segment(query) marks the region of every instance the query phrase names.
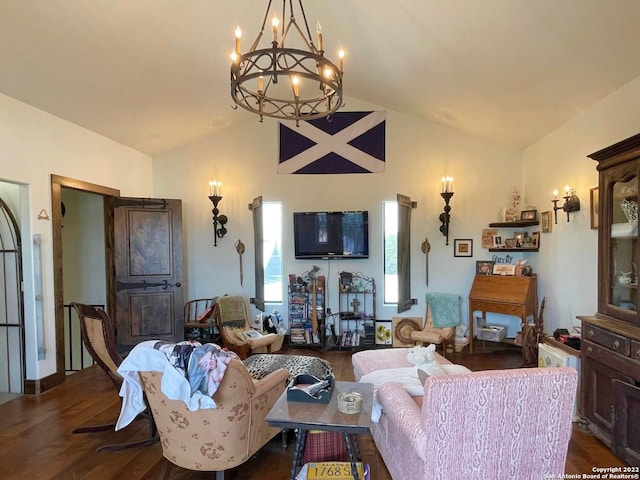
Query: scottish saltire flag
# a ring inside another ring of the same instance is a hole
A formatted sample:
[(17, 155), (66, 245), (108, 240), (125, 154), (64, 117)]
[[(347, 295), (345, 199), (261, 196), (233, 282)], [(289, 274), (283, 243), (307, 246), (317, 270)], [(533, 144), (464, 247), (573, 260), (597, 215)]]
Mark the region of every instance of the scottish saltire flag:
[(300, 122), (297, 128), (293, 122), (279, 122), (279, 142), (280, 146), (278, 170), (279, 174), (335, 174), (358, 173), (376, 173), (385, 171), (385, 111), (376, 111), (372, 112), (335, 112), (328, 118)]

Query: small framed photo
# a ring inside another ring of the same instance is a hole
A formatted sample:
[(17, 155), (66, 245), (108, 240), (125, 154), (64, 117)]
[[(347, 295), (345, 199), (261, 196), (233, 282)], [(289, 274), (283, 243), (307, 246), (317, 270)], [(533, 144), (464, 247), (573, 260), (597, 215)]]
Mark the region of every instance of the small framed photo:
[(550, 211), (546, 211), (541, 213), (541, 231), (544, 233), (548, 233), (552, 232), (551, 212)]
[(509, 249), (512, 249), (517, 247), (517, 239), (515, 238), (509, 238), (504, 240), (505, 247)]
[(503, 237), (499, 235), (494, 235), (493, 238), (493, 248), (504, 248)]
[(454, 257), (473, 257), (473, 239), (454, 239)]
[(494, 264), (495, 266), (495, 261), (476, 261), (476, 275), (492, 275), (493, 269)]
[(522, 221), (529, 220), (533, 221), (537, 219), (537, 210), (524, 210), (521, 212), (520, 219)]
[(539, 248), (540, 246), (540, 232), (538, 231), (532, 233), (532, 240), (533, 248)]
[(595, 187), (590, 189), (590, 213), (591, 229), (598, 229), (599, 223), (599, 187)]
[(495, 264), (493, 268), (493, 274), (496, 275), (512, 276), (516, 273), (515, 272), (516, 265), (502, 264)]

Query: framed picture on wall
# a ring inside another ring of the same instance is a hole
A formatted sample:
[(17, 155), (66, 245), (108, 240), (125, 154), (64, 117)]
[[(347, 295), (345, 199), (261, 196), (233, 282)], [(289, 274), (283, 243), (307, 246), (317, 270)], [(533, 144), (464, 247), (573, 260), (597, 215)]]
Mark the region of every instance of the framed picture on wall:
[(473, 257), (473, 239), (454, 239), (454, 257)]

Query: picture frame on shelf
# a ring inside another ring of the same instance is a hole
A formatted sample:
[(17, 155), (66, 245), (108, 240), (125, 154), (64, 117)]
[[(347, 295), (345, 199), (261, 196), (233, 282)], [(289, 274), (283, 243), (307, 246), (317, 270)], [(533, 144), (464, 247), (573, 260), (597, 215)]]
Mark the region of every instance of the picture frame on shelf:
[(482, 231), (481, 248), (492, 248), (495, 246), (493, 242), (494, 242), (494, 237), (498, 234), (498, 230), (494, 228), (489, 229), (483, 229)]
[(516, 248), (517, 246), (517, 239), (515, 238), (509, 238), (504, 240), (505, 246), (506, 248), (511, 249)]
[(492, 275), (493, 269), (494, 264), (495, 266), (495, 261), (476, 261), (476, 275)]
[(473, 239), (454, 239), (454, 257), (473, 257)]
[(520, 220), (523, 221), (533, 221), (537, 220), (537, 210), (522, 210), (520, 216)]
[(599, 229), (599, 187), (595, 187), (590, 189), (590, 223), (591, 229)]
[(550, 233), (552, 232), (551, 211), (544, 211), (546, 212), (541, 212), (541, 229), (542, 233)]
[(493, 275), (514, 276), (515, 272), (516, 265), (506, 264), (495, 264), (493, 267)]
[(539, 248), (540, 246), (540, 231), (537, 231), (532, 233), (532, 242), (533, 248)]
[(493, 238), (493, 248), (504, 248), (503, 237), (499, 235), (494, 235)]

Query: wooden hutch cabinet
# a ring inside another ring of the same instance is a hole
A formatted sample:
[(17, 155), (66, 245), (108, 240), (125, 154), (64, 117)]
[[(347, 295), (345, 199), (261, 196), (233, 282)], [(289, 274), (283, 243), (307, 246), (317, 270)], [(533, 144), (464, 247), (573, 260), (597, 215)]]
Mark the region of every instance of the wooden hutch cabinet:
[(637, 215), (640, 178), (640, 134), (589, 155), (598, 162), (599, 180), (598, 277), (598, 312), (593, 316), (578, 316), (582, 323), (581, 368), (581, 396), (582, 414), (586, 421), (587, 429), (608, 445), (617, 456), (632, 465), (640, 465), (640, 290), (638, 286), (640, 259)]

